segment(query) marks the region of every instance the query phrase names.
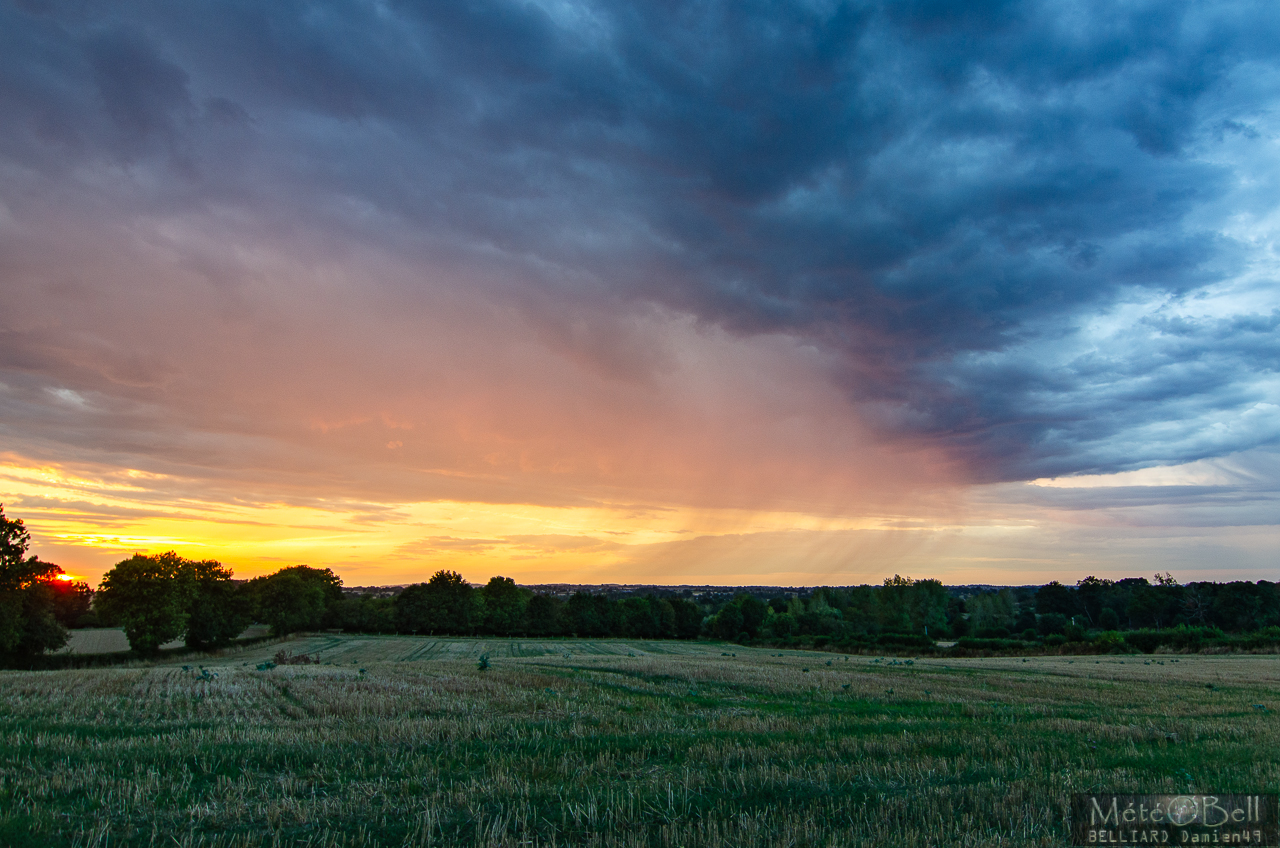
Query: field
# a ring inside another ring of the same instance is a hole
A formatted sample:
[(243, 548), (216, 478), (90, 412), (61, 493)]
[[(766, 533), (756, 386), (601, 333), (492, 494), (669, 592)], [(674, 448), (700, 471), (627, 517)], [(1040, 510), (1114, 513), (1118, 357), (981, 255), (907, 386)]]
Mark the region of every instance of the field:
[[(1068, 795), (1077, 791), (1275, 791), (1280, 773), (1280, 659), (1276, 656), (1140, 656), (898, 660), (698, 643), (321, 636), (247, 646), (216, 657), (93, 669), (0, 673), (0, 845), (355, 846), (444, 845), (752, 846), (908, 846), (1065, 845)], [(320, 664), (257, 668), (281, 648), (320, 657)]]
[[(129, 651), (130, 646), (123, 630), (118, 628), (71, 629), (67, 645), (57, 653), (76, 654), (100, 654)], [(254, 625), (243, 633), (240, 639), (260, 638), (266, 635), (268, 627)], [(183, 640), (174, 640), (160, 646), (164, 651), (184, 646)]]

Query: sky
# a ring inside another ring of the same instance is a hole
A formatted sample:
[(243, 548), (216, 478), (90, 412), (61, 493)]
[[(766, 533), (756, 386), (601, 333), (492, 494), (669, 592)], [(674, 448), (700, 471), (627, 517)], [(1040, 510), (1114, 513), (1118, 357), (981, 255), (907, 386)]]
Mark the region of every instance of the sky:
[(90, 581), (136, 551), (221, 560), (244, 578), (299, 563), (331, 567), (351, 586), (417, 582), (446, 567), (478, 583), (500, 574), (523, 582), (817, 585), (876, 583), (895, 573), (956, 583), (1022, 584), (1171, 572), (1178, 579), (1280, 579), (1280, 5), (1263, 2), (617, 2), (478, 0), (474, 3), (0, 0), (0, 503), (32, 530), (33, 552)]

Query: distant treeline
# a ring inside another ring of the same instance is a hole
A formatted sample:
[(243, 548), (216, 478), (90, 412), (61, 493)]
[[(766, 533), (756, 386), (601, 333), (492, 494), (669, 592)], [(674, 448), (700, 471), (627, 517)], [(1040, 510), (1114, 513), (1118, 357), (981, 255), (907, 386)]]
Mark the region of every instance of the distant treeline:
[(330, 570), (298, 565), (246, 581), (233, 580), (231, 570), (216, 562), (188, 560), (172, 552), (153, 556), (137, 554), (111, 568), (95, 592), (86, 583), (63, 580), (60, 567), (25, 555), (30, 541), (21, 521), (6, 519), (0, 506), (0, 655), (23, 656), (61, 648), (71, 627), (121, 626), (135, 652), (152, 655), (165, 643), (182, 638), (189, 648), (208, 649), (228, 645), (254, 621), (269, 625), (274, 635), (333, 628), (349, 632), (454, 635), (617, 637), (652, 639), (710, 638), (746, 643), (859, 649), (873, 647), (927, 650), (938, 640), (958, 640), (961, 650), (1050, 649), (1070, 643), (1097, 649), (1195, 648), (1206, 644), (1248, 648), (1280, 642), (1280, 585), (1263, 581), (1180, 585), (1169, 575), (1113, 581), (1087, 577), (1073, 587), (1054, 582), (1044, 586), (994, 590), (949, 589), (936, 580), (892, 577), (879, 586), (824, 588), (767, 598), (752, 595), (687, 597), (673, 594), (618, 597), (579, 591), (567, 597), (536, 593), (500, 576), (476, 589), (454, 571), (439, 571), (426, 582), (406, 587), (392, 597), (344, 594), (341, 579)]

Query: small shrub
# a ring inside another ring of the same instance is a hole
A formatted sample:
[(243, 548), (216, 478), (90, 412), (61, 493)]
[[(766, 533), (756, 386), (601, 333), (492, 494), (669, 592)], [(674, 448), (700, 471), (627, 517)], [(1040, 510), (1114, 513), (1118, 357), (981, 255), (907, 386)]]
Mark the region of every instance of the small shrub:
[(1100, 651), (1111, 653), (1118, 653), (1125, 651), (1125, 639), (1118, 631), (1103, 631), (1094, 639), (1094, 643)]
[(1160, 646), (1169, 642), (1172, 637), (1166, 632), (1147, 630), (1127, 632), (1124, 638), (1129, 645), (1145, 654), (1151, 654)]

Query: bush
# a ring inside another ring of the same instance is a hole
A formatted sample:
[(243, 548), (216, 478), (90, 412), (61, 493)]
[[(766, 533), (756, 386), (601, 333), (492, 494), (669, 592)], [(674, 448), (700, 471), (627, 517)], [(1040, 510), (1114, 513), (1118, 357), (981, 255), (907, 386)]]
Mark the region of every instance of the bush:
[(1151, 654), (1160, 646), (1168, 643), (1171, 637), (1167, 632), (1147, 630), (1127, 632), (1124, 640), (1134, 648), (1145, 654)]
[(1169, 636), (1168, 644), (1174, 648), (1184, 650), (1197, 650), (1209, 643), (1224, 638), (1225, 634), (1222, 630), (1216, 627), (1189, 627), (1182, 625), (1167, 632)]
[(1067, 642), (1081, 642), (1085, 641), (1086, 635), (1086, 630), (1081, 626), (1073, 623), (1066, 626), (1063, 634)]
[(1125, 643), (1125, 639), (1118, 631), (1103, 631), (1093, 640), (1098, 649), (1110, 653), (1119, 653), (1124, 651), (1126, 647)]

